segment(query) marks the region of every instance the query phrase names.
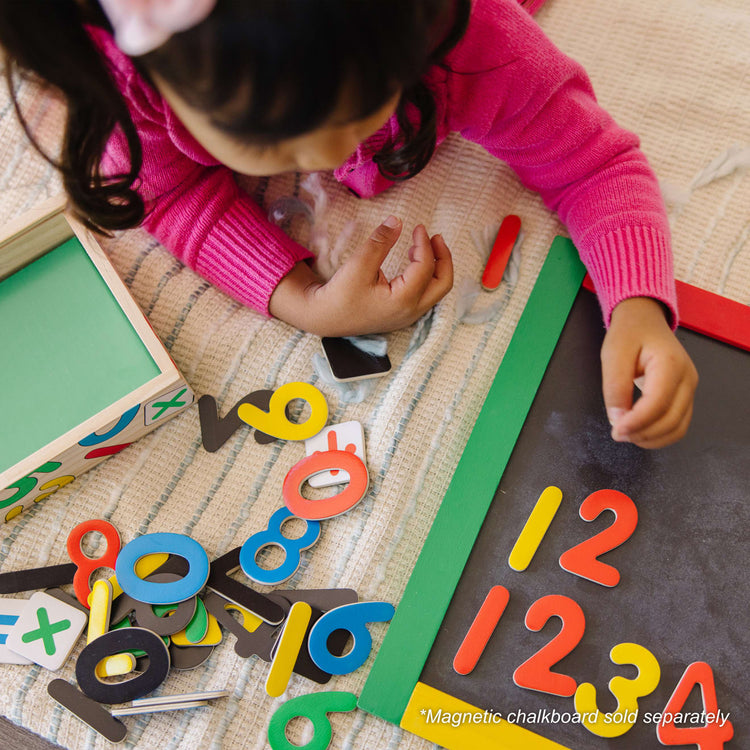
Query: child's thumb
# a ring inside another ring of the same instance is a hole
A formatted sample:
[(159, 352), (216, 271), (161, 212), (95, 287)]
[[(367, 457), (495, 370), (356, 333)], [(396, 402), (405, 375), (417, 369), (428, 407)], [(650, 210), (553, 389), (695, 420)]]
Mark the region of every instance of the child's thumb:
[(633, 381), (635, 373), (635, 364), (632, 357), (627, 350), (621, 350), (614, 348), (603, 348), (602, 353), (602, 364), (603, 396), (608, 419), (614, 428), (623, 415), (633, 407)]
[(366, 265), (375, 269), (379, 269), (384, 259), (400, 237), (402, 226), (402, 222), (396, 217), (391, 215), (381, 224), (375, 229), (365, 243), (363, 248), (362, 259)]

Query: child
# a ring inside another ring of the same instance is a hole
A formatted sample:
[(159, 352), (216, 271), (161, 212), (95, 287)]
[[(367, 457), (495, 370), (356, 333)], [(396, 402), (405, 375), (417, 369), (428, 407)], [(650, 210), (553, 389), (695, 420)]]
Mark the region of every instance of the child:
[[(213, 0), (0, 0), (0, 38), (8, 54), (8, 82), (17, 68), (31, 70), (61, 90), (70, 105), (61, 163), (65, 187), (78, 210), (92, 226), (109, 231), (142, 224), (182, 261), (244, 304), (317, 334), (335, 336), (389, 331), (413, 323), (448, 292), (452, 284), (451, 253), (440, 235), (429, 236), (424, 226), (414, 228), (407, 268), (388, 282), (380, 266), (402, 231), (401, 221), (390, 216), (328, 281), (318, 277), (309, 264), (312, 254), (267, 221), (262, 210), (236, 186), (232, 172), (266, 176), (284, 171), (333, 169), (337, 179), (365, 198), (419, 172), (448, 133), (455, 130), (509, 164), (565, 222), (596, 285), (608, 330), (602, 350), (604, 397), (614, 439), (652, 448), (678, 441), (688, 427), (698, 375), (673, 333), (676, 315), (668, 225), (657, 183), (633, 135), (619, 128), (597, 104), (584, 71), (555, 48), (516, 0)], [(633, 379), (643, 375), (642, 398), (632, 404)]]

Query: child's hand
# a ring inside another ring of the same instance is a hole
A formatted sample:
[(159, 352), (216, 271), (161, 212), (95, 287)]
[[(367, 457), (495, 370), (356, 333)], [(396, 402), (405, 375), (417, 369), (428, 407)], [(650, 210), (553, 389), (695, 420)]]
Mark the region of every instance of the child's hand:
[[(612, 427), (612, 438), (617, 441), (633, 443), (643, 448), (657, 448), (666, 446), (682, 438), (688, 428), (692, 414), (694, 393), (698, 382), (697, 372), (688, 355), (669, 327), (662, 306), (654, 299), (639, 297), (625, 300), (616, 306), (601, 351), (604, 401)], [(642, 377), (640, 384), (642, 395), (633, 406), (633, 380)]]
[(362, 247), (355, 251), (327, 282), (323, 282), (306, 263), (298, 263), (275, 289), (270, 301), (270, 311), (276, 317), (305, 330), (323, 336), (344, 336), (386, 332), (410, 325), (438, 302), (452, 288), (453, 270), (450, 252), (441, 235), (429, 237), (423, 224), (413, 230), (413, 244), (409, 251), (409, 263), (403, 273), (389, 281), (381, 270), (381, 265), (401, 234), (401, 222), (394, 217), (390, 218), (376, 229)]

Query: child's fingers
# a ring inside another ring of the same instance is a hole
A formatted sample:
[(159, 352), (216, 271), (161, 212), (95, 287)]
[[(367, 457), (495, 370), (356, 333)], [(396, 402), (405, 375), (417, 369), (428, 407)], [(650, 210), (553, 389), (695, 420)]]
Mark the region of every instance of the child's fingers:
[(447, 285), (448, 290), (452, 287), (454, 278), (453, 271), (452, 255), (442, 235), (437, 234), (431, 238), (431, 245), (434, 252), (435, 262), (434, 277)]
[(421, 310), (427, 310), (439, 301), (451, 288), (453, 281), (453, 270), (451, 254), (443, 238), (437, 234), (431, 241), (424, 227), (420, 224), (413, 232), (414, 244), (410, 250), (409, 256), (411, 261), (401, 276), (393, 280), (392, 287), (397, 293), (414, 295)]
[(633, 351), (630, 347), (613, 345), (606, 339), (601, 352), (602, 382), (602, 391), (607, 415), (609, 420), (613, 425), (632, 407), (633, 393), (633, 380), (637, 374), (635, 370), (637, 363), (637, 351)]
[(674, 424), (670, 421), (669, 425), (666, 426), (660, 423), (639, 433), (632, 435), (630, 441), (641, 448), (652, 449), (664, 447), (680, 440), (686, 433), (689, 427), (692, 417), (692, 402), (681, 415), (678, 415), (678, 421)]
[(684, 373), (675, 371), (664, 363), (653, 362), (646, 372), (643, 384), (643, 394), (633, 407), (616, 421), (613, 430), (613, 439), (618, 440), (626, 440), (645, 447), (657, 443), (666, 444), (682, 437), (689, 423), (689, 416), (692, 412), (692, 390), (684, 379)]
[(402, 222), (394, 216), (389, 216), (383, 223), (376, 228), (362, 246), (352, 254), (349, 262), (357, 267), (357, 272), (376, 277), (379, 275), (381, 266), (386, 257), (398, 240), (402, 229)]
[(433, 263), (432, 276), (423, 292), (420, 300), (423, 308), (428, 309), (435, 305), (449, 292), (453, 285), (453, 266), (451, 253), (442, 235), (435, 235), (429, 241), (429, 246), (432, 253)]
[(664, 394), (655, 394), (654, 399), (659, 403), (656, 408), (647, 410), (637, 410), (642, 401), (647, 407), (650, 394), (648, 378), (644, 384), (644, 394), (629, 413), (623, 418), (613, 431), (613, 437), (627, 440), (643, 447), (659, 447), (679, 440), (687, 431), (693, 411), (693, 390), (688, 381), (684, 379), (680, 381), (675, 391), (670, 391)]

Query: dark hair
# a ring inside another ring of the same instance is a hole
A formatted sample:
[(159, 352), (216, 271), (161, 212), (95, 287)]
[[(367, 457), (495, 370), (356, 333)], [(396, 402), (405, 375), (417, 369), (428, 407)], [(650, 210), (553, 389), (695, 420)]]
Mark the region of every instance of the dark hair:
[[(387, 143), (374, 158), (382, 174), (392, 179), (405, 179), (418, 173), (433, 155), (436, 139), (436, 109), (434, 99), (421, 79), (430, 65), (438, 63), (466, 30), (471, 0), (219, 0), (206, 21), (172, 37), (156, 50), (133, 60), (142, 75), (156, 74), (191, 105), (208, 113), (215, 125), (244, 142), (266, 144), (315, 130), (331, 116), (344, 91), (353, 103), (352, 119), (360, 119), (378, 110), (398, 90), (403, 91), (396, 112), (401, 134), (397, 143)], [(15, 98), (15, 74), (28, 69), (62, 91), (68, 105), (68, 116), (59, 165), (67, 192), (89, 224), (102, 229), (116, 229), (137, 225), (143, 219), (144, 205), (134, 187), (142, 162), (141, 146), (126, 105), (109, 74), (106, 64), (84, 29), (84, 22), (110, 28), (95, 0), (84, 10), (76, 0), (0, 0), (0, 42), (8, 53), (6, 77), (20, 120), (32, 140)], [(107, 177), (101, 174), (101, 158), (110, 134), (119, 125), (131, 150), (129, 172)]]

